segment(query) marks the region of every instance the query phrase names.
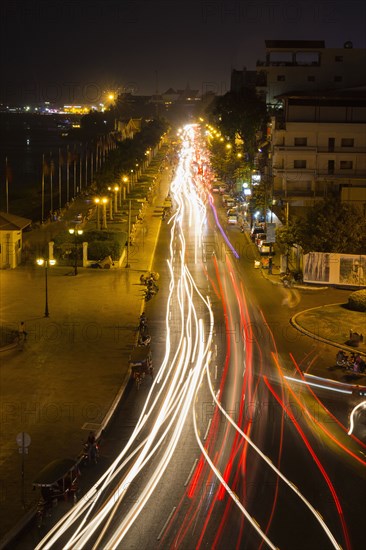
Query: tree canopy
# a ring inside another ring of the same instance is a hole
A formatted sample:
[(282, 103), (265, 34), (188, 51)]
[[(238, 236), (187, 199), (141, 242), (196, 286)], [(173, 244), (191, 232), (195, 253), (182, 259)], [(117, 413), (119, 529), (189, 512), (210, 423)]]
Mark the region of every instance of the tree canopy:
[(266, 104), (256, 95), (255, 90), (248, 88), (244, 88), (238, 92), (231, 91), (222, 96), (218, 97), (211, 107), (210, 111), (216, 125), (227, 138), (233, 140), (238, 135), (244, 142), (244, 149), (250, 160), (253, 160), (256, 150), (256, 136), (258, 131), (262, 130), (267, 120), (267, 115)]
[(366, 249), (366, 219), (356, 207), (347, 203), (343, 203), (334, 197), (317, 203), (310, 209), (308, 209), (305, 219), (295, 219), (277, 231), (277, 237), (279, 244), (290, 246), (295, 243), (300, 244), (306, 254), (311, 251), (322, 252), (356, 254), (364, 254)]

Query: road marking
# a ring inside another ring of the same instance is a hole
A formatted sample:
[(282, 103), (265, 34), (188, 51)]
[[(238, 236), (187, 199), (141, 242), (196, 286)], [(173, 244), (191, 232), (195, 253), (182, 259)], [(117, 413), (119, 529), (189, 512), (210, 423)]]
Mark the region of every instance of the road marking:
[(184, 485), (185, 488), (189, 483), (190, 480), (197, 465), (198, 461), (198, 459), (195, 459), (194, 463)]
[(208, 433), (211, 425), (212, 419), (213, 418), (210, 418), (208, 424), (205, 434), (204, 439), (205, 440), (207, 439)]
[(173, 507), (173, 508), (164, 525), (159, 534), (157, 538), (157, 540), (160, 540), (162, 535), (164, 532), (168, 524), (176, 509), (176, 507)]

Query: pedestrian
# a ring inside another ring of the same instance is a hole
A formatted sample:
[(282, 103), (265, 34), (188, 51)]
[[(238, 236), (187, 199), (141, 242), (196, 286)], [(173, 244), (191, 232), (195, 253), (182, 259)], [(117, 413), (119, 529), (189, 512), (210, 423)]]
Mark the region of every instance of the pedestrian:
[(97, 444), (94, 432), (90, 431), (87, 441), (88, 460), (90, 464), (92, 462), (97, 463)]
[(26, 341), (27, 337), (27, 333), (25, 329), (25, 322), (23, 321), (21, 321), (19, 325), (18, 334), (20, 339), (24, 341)]

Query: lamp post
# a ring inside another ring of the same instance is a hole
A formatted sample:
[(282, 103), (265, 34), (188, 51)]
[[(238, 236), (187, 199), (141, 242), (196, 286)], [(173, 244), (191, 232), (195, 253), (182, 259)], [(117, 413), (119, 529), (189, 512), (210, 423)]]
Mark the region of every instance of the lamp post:
[(109, 220), (112, 221), (113, 221), (113, 198), (112, 189), (109, 185), (108, 190), (110, 192), (109, 205)]
[(38, 258), (36, 261), (39, 266), (44, 266), (45, 274), (45, 312), (44, 316), (49, 318), (48, 299), (48, 266), (52, 266), (55, 265), (56, 261), (57, 260), (51, 259)]
[(114, 213), (117, 213), (118, 209), (118, 196), (120, 189), (121, 188), (117, 185), (115, 185), (113, 189), (114, 191), (115, 196), (114, 197)]
[(78, 257), (77, 238), (83, 234), (83, 230), (79, 229), (74, 229), (70, 228), (69, 230), (69, 234), (74, 236), (74, 257), (75, 255), (74, 262), (74, 274), (76, 277), (77, 273), (77, 261)]
[[(123, 182), (127, 188), (127, 193), (129, 193), (129, 180), (128, 176), (124, 176), (123, 178)], [(125, 201), (125, 197), (124, 195), (124, 199)], [(124, 189), (125, 191), (125, 186)]]
[(96, 225), (96, 229), (99, 230), (100, 230), (100, 212), (99, 207), (101, 200), (99, 197), (95, 197), (97, 198), (94, 198), (94, 202), (97, 206), (97, 210)]
[(107, 217), (106, 206), (108, 202), (108, 198), (104, 197), (101, 200), (103, 207), (103, 214), (102, 229), (107, 229)]

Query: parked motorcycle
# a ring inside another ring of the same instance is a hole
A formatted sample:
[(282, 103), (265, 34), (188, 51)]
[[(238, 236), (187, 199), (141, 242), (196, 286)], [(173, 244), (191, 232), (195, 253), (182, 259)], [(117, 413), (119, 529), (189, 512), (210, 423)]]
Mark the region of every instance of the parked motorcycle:
[(145, 335), (140, 334), (138, 340), (138, 345), (141, 346), (148, 346), (151, 342), (151, 337), (149, 334), (145, 334)]

